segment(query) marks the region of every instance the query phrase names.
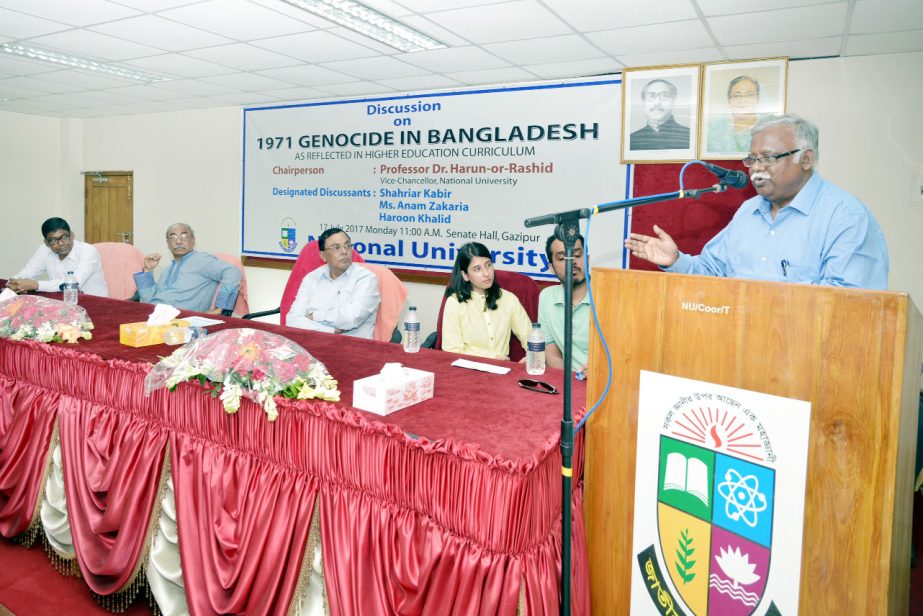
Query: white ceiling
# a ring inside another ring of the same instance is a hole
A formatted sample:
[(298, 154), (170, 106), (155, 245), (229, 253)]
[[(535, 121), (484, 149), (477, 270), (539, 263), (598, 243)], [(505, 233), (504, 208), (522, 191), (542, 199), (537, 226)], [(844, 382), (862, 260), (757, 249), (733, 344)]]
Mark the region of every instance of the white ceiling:
[(800, 58), (881, 54), (923, 50), (923, 0), (365, 0), (367, 4), (444, 42), (446, 49), (405, 54), (277, 0), (0, 0), (0, 40), (60, 51), (168, 76), (170, 80), (149, 85), (0, 54), (0, 110), (59, 117), (95, 117), (240, 105), (269, 104), (327, 98), (350, 97), (615, 73), (626, 67), (707, 62), (777, 56)]

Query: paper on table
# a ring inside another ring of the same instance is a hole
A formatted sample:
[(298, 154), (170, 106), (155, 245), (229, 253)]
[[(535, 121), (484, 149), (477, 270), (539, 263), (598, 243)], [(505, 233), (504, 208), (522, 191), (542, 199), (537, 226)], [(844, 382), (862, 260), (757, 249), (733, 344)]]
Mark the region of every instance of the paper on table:
[(502, 367), (484, 363), (463, 359), (457, 359), (450, 365), (497, 374), (506, 374), (510, 372), (510, 368)]
[(184, 320), (188, 321), (190, 326), (199, 326), (203, 327), (211, 325), (222, 324), (226, 322), (224, 321), (205, 317), (197, 316), (191, 316), (187, 317), (183, 317)]
[(11, 290), (6, 287), (0, 294), (0, 302), (2, 302), (12, 298), (17, 297), (17, 294)]

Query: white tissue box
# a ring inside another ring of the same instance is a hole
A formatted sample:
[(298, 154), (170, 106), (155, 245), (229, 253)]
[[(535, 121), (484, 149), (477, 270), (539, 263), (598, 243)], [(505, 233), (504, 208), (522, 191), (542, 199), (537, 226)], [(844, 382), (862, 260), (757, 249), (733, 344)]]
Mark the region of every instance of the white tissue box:
[(353, 399), (352, 406), (367, 411), (380, 415), (387, 415), (393, 412), (432, 398), (434, 389), (434, 373), (408, 368), (403, 368), (403, 376), (387, 378), (379, 374), (357, 380), (353, 384)]

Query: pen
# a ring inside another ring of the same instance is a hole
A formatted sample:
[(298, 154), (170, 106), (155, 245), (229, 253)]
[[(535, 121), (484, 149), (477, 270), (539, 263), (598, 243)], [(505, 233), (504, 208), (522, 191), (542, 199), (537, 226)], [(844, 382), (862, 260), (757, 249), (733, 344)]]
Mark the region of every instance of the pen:
[(783, 277), (787, 277), (787, 270), (789, 266), (790, 265), (788, 261), (783, 259), (781, 262), (781, 266), (783, 274)]

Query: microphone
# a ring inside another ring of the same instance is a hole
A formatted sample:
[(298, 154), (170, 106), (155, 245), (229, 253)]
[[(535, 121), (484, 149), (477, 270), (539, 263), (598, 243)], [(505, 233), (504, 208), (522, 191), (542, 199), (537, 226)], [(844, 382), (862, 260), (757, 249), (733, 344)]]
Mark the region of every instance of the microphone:
[(746, 173), (736, 170), (727, 169), (704, 161), (700, 161), (705, 167), (719, 179), (721, 183), (733, 188), (742, 189), (748, 184), (749, 179)]

